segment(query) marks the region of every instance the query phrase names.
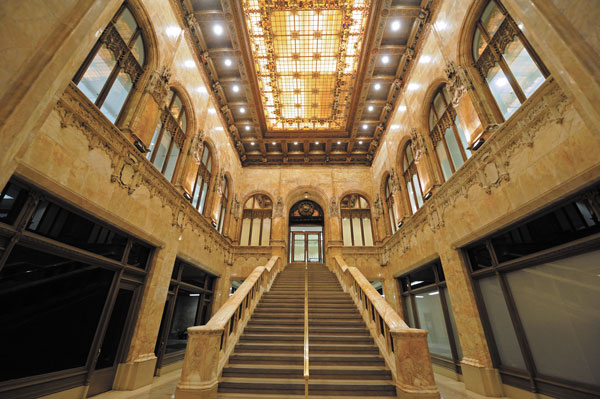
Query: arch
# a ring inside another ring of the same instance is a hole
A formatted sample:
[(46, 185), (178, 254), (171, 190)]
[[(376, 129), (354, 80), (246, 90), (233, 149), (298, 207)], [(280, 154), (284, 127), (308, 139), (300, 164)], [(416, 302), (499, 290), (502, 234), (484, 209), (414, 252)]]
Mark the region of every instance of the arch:
[(374, 240), (371, 216), (371, 209), (370, 204), (364, 196), (355, 192), (351, 192), (341, 197), (340, 206), (343, 242), (345, 246), (374, 246)]
[(317, 262), (322, 263), (324, 258), (324, 224), (325, 220), (323, 208), (316, 202), (310, 199), (302, 198), (290, 207), (288, 214), (289, 222), (289, 262)]
[[(309, 199), (317, 203), (323, 210), (325, 214), (325, 217), (327, 217), (329, 211), (327, 206), (328, 202), (326, 193), (318, 187), (312, 186), (299, 186), (288, 192), (284, 202), (285, 209), (290, 209), (297, 202), (303, 199)], [(308, 196), (304, 197), (306, 193)], [(289, 215), (285, 216), (289, 218)]]
[[(543, 83), (549, 77), (549, 72), (520, 29), (502, 4), (501, 0), (476, 0), (470, 6), (459, 35), (458, 50), (459, 63), (464, 66), (471, 77), (477, 93), (481, 98), (473, 103), (478, 111), (483, 111), (482, 119), (489, 123), (502, 123), (512, 115)], [(511, 71), (511, 63), (518, 58), (521, 67), (525, 67), (528, 72), (517, 76)]]
[(150, 71), (157, 64), (157, 44), (156, 37), (148, 16), (143, 6), (137, 1), (125, 1), (110, 20), (72, 80), (82, 92), (104, 115), (113, 124), (120, 126), (139, 100), (141, 91), (140, 86), (144, 87)]
[[(190, 131), (188, 124), (190, 117), (190, 111), (186, 105), (183, 94), (175, 88), (171, 86), (163, 109), (149, 146), (149, 151), (146, 156), (149, 161), (170, 181), (175, 177), (175, 171), (179, 166), (182, 153)], [(191, 104), (188, 99), (188, 104)]]
[(258, 192), (246, 197), (243, 203), (242, 218), (242, 226), (240, 234), (240, 246), (266, 246), (270, 245), (271, 227), (271, 222), (273, 215), (273, 199), (268, 195), (262, 192)]
[(457, 113), (454, 108), (450, 95), (446, 88), (446, 82), (436, 87), (426, 109), (428, 114), (427, 125), (428, 136), (435, 153), (436, 165), (442, 181), (445, 181), (461, 167), (471, 155), (469, 148), (469, 139), (461, 125)]

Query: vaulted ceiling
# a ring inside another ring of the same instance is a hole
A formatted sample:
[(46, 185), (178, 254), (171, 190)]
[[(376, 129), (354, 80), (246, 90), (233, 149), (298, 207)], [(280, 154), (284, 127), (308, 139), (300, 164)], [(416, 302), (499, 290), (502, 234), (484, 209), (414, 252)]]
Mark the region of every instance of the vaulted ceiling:
[(232, 138), (243, 165), (307, 164), (370, 164), (402, 93), (405, 80), (434, 0), (180, 0), (182, 11), (211, 84), (213, 93), (220, 107), (218, 111)]

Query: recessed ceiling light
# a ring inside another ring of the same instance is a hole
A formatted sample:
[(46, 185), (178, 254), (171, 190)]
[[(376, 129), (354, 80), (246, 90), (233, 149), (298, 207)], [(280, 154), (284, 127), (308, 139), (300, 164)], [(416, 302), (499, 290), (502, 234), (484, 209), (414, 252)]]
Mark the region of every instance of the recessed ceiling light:
[(272, 145), (276, 145), (276, 142), (272, 142)]
[(244, 107), (240, 107), (239, 111), (241, 112), (239, 113), (245, 113), (246, 111)]
[(253, 146), (254, 144), (255, 146), (255, 142), (252, 141), (250, 144)]
[(391, 25), (391, 29), (394, 31), (398, 31), (400, 28), (400, 21), (396, 20), (394, 21), (393, 21)]
[(338, 141), (337, 144), (340, 145), (341, 143), (341, 141)]
[(249, 131), (250, 130), (250, 126), (246, 125), (245, 128), (246, 131)]
[(232, 64), (232, 63), (231, 59), (225, 59), (224, 64), (227, 66), (231, 66)]
[(298, 144), (297, 140), (295, 143), (294, 141), (294, 145), (297, 145)]
[(213, 27), (213, 32), (217, 35), (221, 35), (223, 32), (223, 27), (221, 25), (217, 24), (216, 23)]
[(363, 144), (363, 141), (360, 141), (358, 142), (360, 146), (361, 145)]
[(314, 143), (317, 145), (320, 143), (317, 141)]
[(389, 62), (389, 58), (386, 54), (386, 56), (383, 56), (381, 59), (382, 63), (387, 64)]
[(382, 86), (378, 83), (377, 82), (374, 86), (375, 91), (376, 90), (379, 90), (381, 87)]
[(375, 108), (371, 105), (369, 106), (368, 107), (368, 111), (372, 112), (374, 109)]
[(238, 91), (239, 93), (239, 86), (235, 85), (232, 87), (232, 90), (237, 93)]
[(367, 124), (363, 124), (362, 126), (363, 130), (367, 130), (368, 129), (368, 125)]

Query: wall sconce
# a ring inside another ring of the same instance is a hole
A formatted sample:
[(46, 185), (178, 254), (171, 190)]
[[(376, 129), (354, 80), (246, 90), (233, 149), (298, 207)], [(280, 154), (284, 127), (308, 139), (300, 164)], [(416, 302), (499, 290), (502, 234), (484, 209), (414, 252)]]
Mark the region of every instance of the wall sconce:
[(183, 196), (189, 201), (193, 200), (192, 199), (192, 196), (186, 191), (184, 191)]
[(398, 222), (397, 227), (397, 228), (401, 228), (402, 227), (404, 222), (402, 221), (404, 220), (402, 220)]
[(216, 221), (211, 219), (211, 225), (215, 228), (217, 228), (217, 223)]
[(432, 191), (429, 191), (429, 192), (425, 194), (424, 199), (425, 200), (429, 200), (427, 199), (431, 198), (432, 194)]
[(476, 142), (472, 145), (471, 149), (472, 151), (476, 151), (477, 149), (481, 147), (481, 146), (485, 141), (486, 140), (482, 137), (475, 141)]

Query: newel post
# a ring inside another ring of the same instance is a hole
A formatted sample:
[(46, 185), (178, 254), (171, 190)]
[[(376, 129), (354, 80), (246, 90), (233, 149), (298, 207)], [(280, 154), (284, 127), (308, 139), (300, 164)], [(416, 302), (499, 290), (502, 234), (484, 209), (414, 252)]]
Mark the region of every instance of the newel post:
[(428, 347), (427, 338), (427, 331), (418, 329), (393, 329), (391, 333), (393, 340), (397, 379), (396, 384), (398, 398), (405, 399), (439, 399), (440, 395), (435, 384), (431, 360)]
[(224, 329), (207, 329), (203, 326), (188, 328), (188, 340), (183, 365), (181, 379), (177, 386), (175, 396), (176, 399), (217, 399), (219, 364), (220, 340)]

